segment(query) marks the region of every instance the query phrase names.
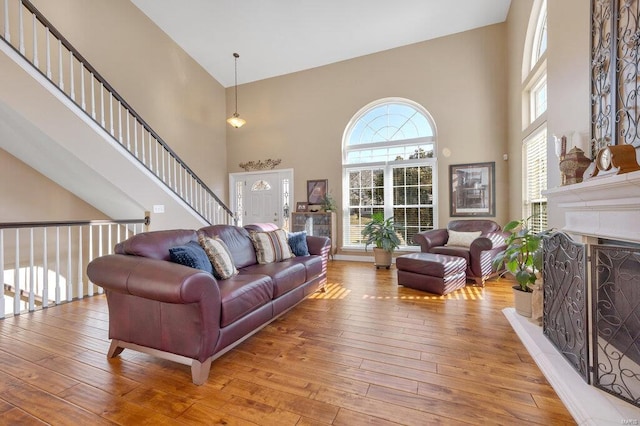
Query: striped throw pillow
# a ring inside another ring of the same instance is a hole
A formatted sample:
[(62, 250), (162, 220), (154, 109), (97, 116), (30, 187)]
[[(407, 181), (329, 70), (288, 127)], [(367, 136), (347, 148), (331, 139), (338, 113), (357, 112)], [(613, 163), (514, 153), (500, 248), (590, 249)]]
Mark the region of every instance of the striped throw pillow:
[(222, 240), (218, 238), (210, 238), (203, 234), (199, 234), (199, 242), (213, 266), (215, 277), (221, 279), (227, 279), (239, 273), (235, 266), (228, 248)]
[(251, 232), (250, 235), (256, 252), (258, 263), (265, 264), (282, 261), (294, 257), (294, 256), (288, 243), (288, 237), (286, 231), (279, 229), (278, 230), (266, 232)]

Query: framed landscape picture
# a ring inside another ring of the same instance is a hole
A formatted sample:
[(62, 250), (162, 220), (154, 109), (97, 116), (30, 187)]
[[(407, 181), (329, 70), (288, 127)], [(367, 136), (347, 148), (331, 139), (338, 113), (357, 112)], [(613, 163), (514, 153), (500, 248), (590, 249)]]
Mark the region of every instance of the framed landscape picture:
[(453, 217), (473, 216), (478, 217), (495, 217), (495, 162), (487, 162), (485, 163), (478, 163), (454, 165), (450, 165), (450, 215)]

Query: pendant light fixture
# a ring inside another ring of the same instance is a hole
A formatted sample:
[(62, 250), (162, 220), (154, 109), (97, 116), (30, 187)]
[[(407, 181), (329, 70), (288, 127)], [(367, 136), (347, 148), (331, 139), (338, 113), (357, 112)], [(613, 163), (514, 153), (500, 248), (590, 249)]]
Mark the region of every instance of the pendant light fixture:
[(235, 66), (235, 85), (234, 89), (235, 95), (235, 112), (231, 117), (227, 119), (227, 122), (235, 128), (239, 128), (244, 125), (246, 121), (240, 117), (237, 111), (238, 100), (237, 93), (237, 60), (239, 57), (239, 53), (233, 53), (234, 60)]

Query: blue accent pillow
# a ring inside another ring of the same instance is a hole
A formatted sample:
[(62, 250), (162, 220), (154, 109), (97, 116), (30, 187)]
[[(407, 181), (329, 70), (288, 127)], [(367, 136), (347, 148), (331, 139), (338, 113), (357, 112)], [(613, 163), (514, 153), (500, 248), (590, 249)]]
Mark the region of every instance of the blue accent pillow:
[(310, 254), (308, 248), (306, 239), (307, 235), (305, 231), (289, 233), (288, 238), (288, 242), (294, 255), (297, 256), (306, 256)]
[(194, 241), (191, 241), (186, 244), (181, 246), (177, 246), (169, 249), (170, 259), (172, 262), (193, 268), (202, 270), (213, 274), (213, 267), (206, 253), (199, 243)]

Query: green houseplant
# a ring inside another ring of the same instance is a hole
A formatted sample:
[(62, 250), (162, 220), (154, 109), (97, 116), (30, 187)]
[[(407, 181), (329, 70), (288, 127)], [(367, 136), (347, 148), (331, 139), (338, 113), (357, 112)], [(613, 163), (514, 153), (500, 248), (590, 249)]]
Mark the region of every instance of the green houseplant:
[(321, 203), (322, 207), (325, 212), (329, 212), (337, 210), (336, 209), (336, 204), (334, 198), (330, 195), (332, 194), (327, 194), (322, 198)]
[(372, 215), (371, 221), (362, 229), (361, 234), (365, 240), (365, 251), (369, 245), (373, 245), (374, 257), (375, 264), (377, 268), (382, 267), (390, 268), (393, 251), (399, 247), (401, 243), (400, 239), (397, 234), (398, 227), (394, 222), (393, 216), (385, 219), (382, 212), (377, 212)]
[(506, 224), (503, 230), (509, 234), (506, 240), (507, 248), (494, 259), (493, 265), (496, 270), (500, 270), (504, 267), (504, 273), (512, 273), (519, 285), (513, 287), (516, 307), (516, 311), (522, 315), (531, 317), (532, 293), (542, 270), (543, 263), (542, 238), (549, 231), (533, 232), (529, 226), (530, 217), (526, 219), (515, 220)]

